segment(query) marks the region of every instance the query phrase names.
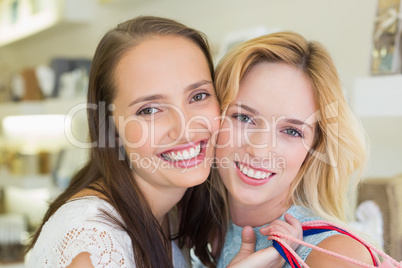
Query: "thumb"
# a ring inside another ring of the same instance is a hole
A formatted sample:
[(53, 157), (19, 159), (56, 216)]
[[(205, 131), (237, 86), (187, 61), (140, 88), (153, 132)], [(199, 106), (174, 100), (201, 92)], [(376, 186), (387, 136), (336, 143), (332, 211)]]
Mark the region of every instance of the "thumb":
[[(254, 232), (254, 230), (249, 226), (247, 226), (243, 228), (242, 233), (242, 241), (241, 246), (239, 252), (230, 262), (228, 267), (236, 268), (249, 267), (248, 265), (247, 267), (247, 258), (254, 253), (255, 249), (256, 238)], [(246, 261), (246, 263), (242, 262)]]
[(249, 255), (255, 252), (255, 248), (256, 238), (254, 231), (250, 226), (247, 226), (243, 228), (242, 233), (242, 241), (240, 249), (239, 254), (243, 255), (244, 254)]
[[(255, 252), (256, 237), (254, 231), (250, 226), (243, 227), (242, 236), (242, 242), (240, 250), (238, 254), (232, 260), (227, 267), (235, 268), (254, 267), (271, 267), (270, 264), (277, 265), (273, 267), (282, 267), (284, 263), (280, 257), (279, 253), (272, 247), (265, 248), (257, 252)], [(280, 264), (276, 263), (279, 259)]]

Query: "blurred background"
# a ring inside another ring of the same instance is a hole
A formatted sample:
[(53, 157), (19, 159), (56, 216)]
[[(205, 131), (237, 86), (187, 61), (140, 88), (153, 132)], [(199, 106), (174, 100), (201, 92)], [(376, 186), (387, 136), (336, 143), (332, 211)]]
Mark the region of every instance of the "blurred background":
[[(39, 224), (49, 202), (67, 186), (71, 177), (87, 161), (87, 149), (83, 149), (88, 136), (85, 111), (86, 88), (91, 59), (98, 43), (105, 32), (121, 22), (139, 15), (153, 15), (171, 18), (202, 31), (209, 37), (216, 63), (228, 49), (236, 43), (262, 34), (280, 30), (292, 30), (300, 33), (308, 39), (317, 40), (326, 46), (333, 57), (341, 78), (345, 94), (353, 110), (362, 122), (367, 132), (370, 145), (370, 161), (364, 173), (367, 181), (355, 195), (358, 204), (371, 200), (379, 210), (380, 214), (369, 215), (374, 209), (370, 205), (358, 211), (357, 225), (380, 238), (379, 243), (395, 258), (402, 260), (402, 229), (399, 225), (402, 221), (402, 126), (401, 17), (401, 0), (283, 0), (279, 1), (271, 0), (92, 0), (0, 0), (0, 267), (24, 267), (23, 260), (19, 255), (24, 240)], [(380, 221), (368, 223), (370, 217)]]

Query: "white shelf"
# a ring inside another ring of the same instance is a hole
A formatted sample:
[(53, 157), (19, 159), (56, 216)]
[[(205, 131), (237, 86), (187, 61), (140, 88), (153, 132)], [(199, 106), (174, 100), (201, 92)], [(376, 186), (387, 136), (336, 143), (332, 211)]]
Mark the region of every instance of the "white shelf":
[(51, 175), (45, 174), (47, 175), (27, 175), (23, 176), (17, 175), (19, 176), (13, 175), (0, 175), (0, 187), (5, 187), (9, 186), (16, 187), (22, 189), (30, 189), (47, 188), (51, 188), (53, 184), (52, 185), (52, 180)]
[(365, 177), (390, 177), (402, 173), (401, 165), (402, 159), (400, 152), (402, 148), (402, 141), (400, 134), (402, 131), (402, 74), (396, 75), (376, 76), (359, 78), (355, 80), (355, 84), (351, 96), (351, 107), (354, 113), (359, 117), (368, 136), (370, 152), (369, 153), (370, 158), (365, 173)]
[[(11, 0), (0, 1), (0, 18), (3, 18), (0, 22), (0, 46), (4, 46), (37, 33), (55, 26), (61, 23), (78, 23), (87, 22), (91, 20), (93, 16), (93, 11), (97, 0), (45, 0), (39, 1), (42, 6), (38, 12), (33, 14), (29, 1), (18, 1), (18, 2)], [(12, 19), (14, 15), (16, 18)], [(13, 11), (13, 5), (15, 5)]]
[(85, 97), (80, 98), (70, 99), (47, 99), (39, 101), (8, 102), (0, 104), (0, 122), (5, 116), (16, 115), (26, 115), (57, 114), (67, 114), (74, 106), (83, 104), (87, 103)]
[(351, 104), (352, 108), (356, 115), (362, 118), (375, 117), (402, 117), (402, 75), (391, 75), (387, 76), (377, 76), (360, 78), (356, 79), (352, 95)]
[(355, 84), (352, 96), (352, 101), (351, 106), (354, 112), (360, 119), (369, 136), (370, 141), (373, 146), (394, 147), (402, 147), (402, 141), (400, 135), (402, 128), (402, 75), (390, 75), (388, 76), (378, 76), (359, 78), (355, 80)]
[[(70, 147), (87, 141), (88, 133), (88, 126), (86, 118), (86, 108), (87, 106), (85, 97), (73, 99), (48, 99), (41, 101), (17, 102), (0, 103), (0, 146), (4, 149), (12, 151), (19, 151), (29, 155), (40, 151), (57, 152), (61, 149)], [(56, 116), (45, 118), (39, 117), (11, 118), (6, 125), (5, 119), (9, 116), (22, 116), (42, 115), (56, 115)]]

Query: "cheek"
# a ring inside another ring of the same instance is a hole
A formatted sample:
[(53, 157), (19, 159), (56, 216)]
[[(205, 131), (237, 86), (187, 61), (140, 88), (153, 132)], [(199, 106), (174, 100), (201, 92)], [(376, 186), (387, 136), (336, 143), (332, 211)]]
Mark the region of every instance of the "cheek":
[(188, 121), (184, 122), (186, 123), (186, 130), (196, 132), (200, 132), (200, 129), (202, 130), (201, 132), (207, 132), (211, 134), (212, 135), (217, 136), (220, 124), (219, 115), (212, 110), (206, 110), (198, 113), (198, 115), (191, 117)]
[(230, 151), (230, 147), (224, 144), (223, 140), (227, 140), (226, 133), (219, 133), (219, 135), (217, 139), (217, 144), (215, 154), (217, 163), (216, 161), (216, 163), (219, 168), (219, 173), (221, 170), (221, 163), (223, 159), (228, 157), (231, 153)]
[(217, 143), (219, 147), (223, 147), (225, 148), (229, 147), (233, 149), (234, 148), (238, 148), (242, 147), (244, 142), (245, 142), (244, 136), (243, 129), (238, 126), (237, 123), (231, 120), (229, 122), (228, 119), (223, 119), (225, 120), (222, 125), (219, 131), (219, 134)]
[(148, 124), (141, 123), (137, 121), (132, 121), (130, 122), (126, 122), (122, 124), (119, 125), (119, 133), (120, 137), (121, 137), (126, 145), (130, 145), (134, 147), (139, 147), (148, 142), (149, 138), (149, 128)]
[(209, 120), (209, 125), (210, 131), (211, 133), (216, 135), (218, 133), (220, 125), (220, 111), (219, 106), (215, 105), (208, 110), (210, 111), (206, 111), (208, 120)]
[(219, 159), (222, 155), (228, 155), (228, 151), (230, 151), (230, 148), (233, 148), (233, 145), (231, 144), (232, 136), (232, 132), (228, 129), (227, 129), (222, 126), (223, 128), (220, 129), (219, 132), (217, 139), (217, 145), (216, 154)]
[[(212, 129), (211, 127), (211, 132), (214, 136), (218, 136), (220, 125), (220, 123), (219, 116), (216, 116), (212, 118), (211, 123)], [(216, 138), (217, 140), (217, 137)]]
[(293, 148), (289, 148), (284, 152), (283, 156), (286, 162), (286, 169), (295, 173), (297, 173), (299, 170), (306, 157), (308, 152), (307, 151), (303, 146), (294, 146)]

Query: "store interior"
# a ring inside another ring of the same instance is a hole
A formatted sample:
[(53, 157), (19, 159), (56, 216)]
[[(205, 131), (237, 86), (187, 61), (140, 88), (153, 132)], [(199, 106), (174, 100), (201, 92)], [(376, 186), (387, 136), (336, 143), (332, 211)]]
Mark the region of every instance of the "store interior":
[[(379, 25), (383, 11), (392, 8), (397, 12), (401, 12), (402, 1), (368, 0), (347, 1), (287, 0), (278, 1), (270, 0), (208, 0), (202, 1), (184, 0), (0, 0), (0, 267), (26, 267), (20, 253), (30, 234), (37, 228), (50, 202), (66, 188), (72, 176), (86, 163), (90, 146), (86, 118), (86, 89), (92, 56), (99, 41), (105, 32), (121, 22), (139, 15), (153, 15), (171, 18), (202, 31), (208, 36), (216, 64), (233, 44), (263, 34), (281, 30), (297, 31), (308, 39), (319, 41), (329, 50), (338, 69), (346, 97), (352, 109), (364, 126), (370, 148), (369, 161), (363, 175), (368, 183), (357, 193), (350, 193), (355, 197), (356, 206), (363, 201), (372, 200), (378, 205), (381, 223), (369, 221), (367, 211), (361, 210), (355, 224), (379, 237), (378, 241), (392, 257), (402, 261), (402, 170), (402, 73), (401, 66), (402, 42), (402, 17), (386, 17), (390, 20)], [(375, 47), (385, 34), (392, 39), (392, 47)]]

